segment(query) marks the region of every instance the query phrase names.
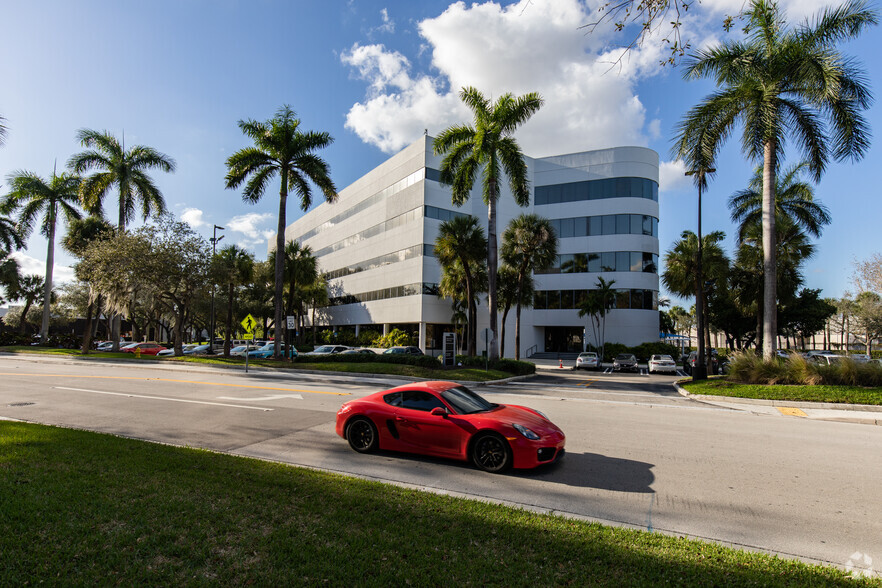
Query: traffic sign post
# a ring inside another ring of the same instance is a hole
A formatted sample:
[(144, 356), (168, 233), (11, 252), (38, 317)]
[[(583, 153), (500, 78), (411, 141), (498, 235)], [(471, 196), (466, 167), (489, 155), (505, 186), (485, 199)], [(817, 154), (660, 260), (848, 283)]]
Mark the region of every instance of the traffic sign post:
[(249, 353), (249, 345), (247, 341), (253, 340), (254, 336), (253, 333), (258, 323), (250, 313), (239, 323), (242, 325), (246, 332), (243, 338), (246, 340), (245, 353), (245, 372), (248, 373)]

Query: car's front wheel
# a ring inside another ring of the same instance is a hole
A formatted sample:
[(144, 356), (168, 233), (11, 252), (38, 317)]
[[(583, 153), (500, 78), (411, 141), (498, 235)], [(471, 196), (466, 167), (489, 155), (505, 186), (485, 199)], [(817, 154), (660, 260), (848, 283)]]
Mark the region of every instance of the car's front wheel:
[(346, 431), (346, 438), (352, 448), (359, 453), (368, 453), (377, 449), (378, 445), (378, 434), (375, 426), (370, 419), (363, 417), (357, 417), (348, 424)]
[(507, 442), (499, 435), (489, 433), (482, 435), (476, 439), (472, 446), (472, 460), (477, 467), (485, 471), (493, 473), (503, 472), (511, 466), (512, 458), (511, 450)]

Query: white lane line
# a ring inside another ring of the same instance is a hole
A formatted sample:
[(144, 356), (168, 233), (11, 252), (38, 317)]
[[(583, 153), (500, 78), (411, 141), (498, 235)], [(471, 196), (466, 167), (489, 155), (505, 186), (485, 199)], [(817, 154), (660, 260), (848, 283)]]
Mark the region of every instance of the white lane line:
[(300, 400), (304, 398), (299, 394), (288, 394), (286, 395), (276, 395), (270, 396), (249, 398), (229, 397), (218, 397), (218, 399), (225, 400), (248, 401), (270, 401), (284, 399), (288, 398)]
[(75, 391), (99, 394), (119, 396), (135, 398), (159, 400), (186, 403), (238, 408), (265, 411), (273, 411), (274, 409), (262, 407), (228, 404), (212, 402), (181, 399), (124, 393), (65, 387), (54, 387), (54, 389)]

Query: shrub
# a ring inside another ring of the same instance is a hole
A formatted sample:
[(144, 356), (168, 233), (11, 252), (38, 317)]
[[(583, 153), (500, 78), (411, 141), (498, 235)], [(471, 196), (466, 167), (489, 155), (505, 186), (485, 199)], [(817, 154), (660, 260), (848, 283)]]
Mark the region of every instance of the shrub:
[(840, 362), (829, 365), (818, 364), (794, 353), (787, 359), (774, 359), (767, 361), (751, 351), (734, 352), (730, 365), (728, 379), (739, 383), (769, 385), (781, 384), (798, 385), (834, 385), (876, 387), (882, 386), (882, 367), (875, 363), (858, 363), (845, 356)]
[(397, 346), (412, 346), (416, 344), (410, 334), (399, 329), (395, 328), (386, 335), (379, 338), (376, 342), (376, 346), (387, 348)]
[(484, 369), (486, 367), (496, 370), (503, 371), (517, 375), (526, 375), (535, 373), (535, 364), (528, 362), (520, 361), (512, 359), (501, 358), (488, 363), (483, 356), (469, 356), (457, 355), (455, 359), (456, 363), (465, 367)]
[(360, 331), (357, 341), (358, 345), (364, 347), (378, 347), (377, 341), (382, 337), (381, 333), (375, 330), (366, 329), (366, 330)]

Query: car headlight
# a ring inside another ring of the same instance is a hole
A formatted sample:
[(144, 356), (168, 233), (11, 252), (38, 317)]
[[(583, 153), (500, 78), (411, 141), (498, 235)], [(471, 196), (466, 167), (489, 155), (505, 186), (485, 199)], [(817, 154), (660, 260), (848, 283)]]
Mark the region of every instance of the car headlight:
[(541, 437), (538, 434), (528, 428), (516, 423), (512, 425), (519, 433), (528, 439), (533, 440), (537, 440)]

